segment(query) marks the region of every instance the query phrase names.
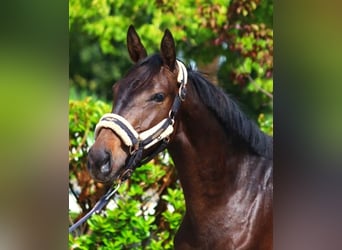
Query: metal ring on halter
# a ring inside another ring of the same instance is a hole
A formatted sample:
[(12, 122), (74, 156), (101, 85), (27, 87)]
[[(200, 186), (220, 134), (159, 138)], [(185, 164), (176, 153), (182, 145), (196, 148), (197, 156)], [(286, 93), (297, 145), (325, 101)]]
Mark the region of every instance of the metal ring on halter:
[(170, 125), (173, 126), (175, 122), (175, 118), (174, 120), (175, 116), (175, 112), (172, 110), (170, 110), (168, 115), (170, 119), (171, 122)]
[(174, 116), (173, 111), (172, 109), (170, 110), (168, 115), (170, 119), (173, 119)]

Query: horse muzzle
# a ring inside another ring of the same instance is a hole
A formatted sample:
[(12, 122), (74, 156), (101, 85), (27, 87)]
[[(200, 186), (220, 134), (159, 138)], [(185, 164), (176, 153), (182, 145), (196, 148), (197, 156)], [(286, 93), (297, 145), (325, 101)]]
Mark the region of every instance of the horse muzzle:
[(111, 130), (107, 129), (102, 129), (102, 130), (94, 144), (88, 151), (88, 159), (87, 164), (88, 170), (92, 178), (97, 181), (102, 182), (110, 182), (116, 179), (119, 171), (124, 165), (127, 158), (127, 154), (122, 147), (120, 140)]

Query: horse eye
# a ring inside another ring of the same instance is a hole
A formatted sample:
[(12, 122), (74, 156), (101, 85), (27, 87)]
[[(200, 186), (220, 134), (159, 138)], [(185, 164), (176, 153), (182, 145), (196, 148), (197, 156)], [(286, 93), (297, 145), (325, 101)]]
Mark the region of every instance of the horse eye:
[(151, 98), (151, 100), (158, 102), (162, 102), (164, 99), (165, 98), (164, 93), (158, 93), (154, 94)]

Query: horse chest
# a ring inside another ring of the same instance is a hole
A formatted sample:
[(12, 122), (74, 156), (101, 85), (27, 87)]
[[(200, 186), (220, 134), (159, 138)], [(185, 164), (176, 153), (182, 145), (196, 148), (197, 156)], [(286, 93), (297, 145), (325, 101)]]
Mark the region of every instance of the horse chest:
[[(257, 193), (251, 200), (250, 197), (242, 198), (242, 194), (237, 194), (230, 199), (223, 207), (216, 206), (216, 210), (208, 211), (200, 215), (186, 214), (175, 238), (175, 250), (191, 249), (212, 250), (216, 249), (220, 250), (251, 249), (255, 250), (260, 249), (265, 250), (272, 249), (272, 221), (271, 219), (272, 215), (264, 210), (267, 193), (262, 191)], [(261, 231), (265, 233), (260, 234)]]

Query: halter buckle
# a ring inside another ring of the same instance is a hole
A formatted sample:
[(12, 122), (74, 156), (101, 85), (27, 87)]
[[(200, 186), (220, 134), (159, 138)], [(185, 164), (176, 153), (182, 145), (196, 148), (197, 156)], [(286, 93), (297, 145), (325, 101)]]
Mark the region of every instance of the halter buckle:
[(126, 169), (121, 175), (120, 174), (119, 180), (122, 182), (126, 180), (132, 175), (133, 171), (131, 168)]
[(170, 136), (168, 136), (163, 139), (166, 144), (168, 144), (170, 141)]
[(172, 109), (170, 110), (168, 115), (171, 121), (171, 125), (173, 126), (174, 125), (174, 121), (175, 113)]
[(129, 151), (130, 155), (133, 155), (139, 148), (139, 142), (135, 143), (137, 144), (132, 145), (129, 147)]

